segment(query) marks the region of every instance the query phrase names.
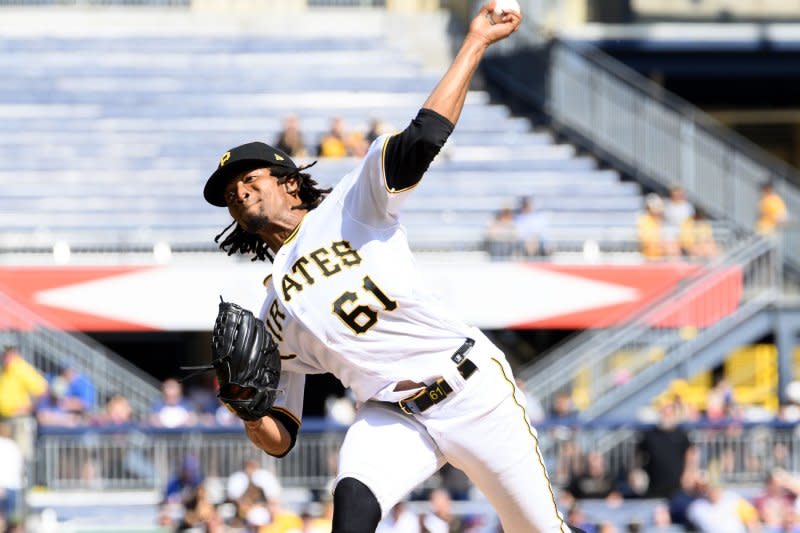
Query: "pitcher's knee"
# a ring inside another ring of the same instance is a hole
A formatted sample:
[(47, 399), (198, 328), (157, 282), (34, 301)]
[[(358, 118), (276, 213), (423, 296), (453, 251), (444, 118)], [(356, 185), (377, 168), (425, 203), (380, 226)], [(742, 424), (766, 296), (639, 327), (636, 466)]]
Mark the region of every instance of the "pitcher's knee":
[(334, 491), (334, 504), (332, 533), (374, 533), (381, 518), (381, 510), (377, 499), (371, 490), (363, 483), (353, 478), (342, 478), (338, 483)]

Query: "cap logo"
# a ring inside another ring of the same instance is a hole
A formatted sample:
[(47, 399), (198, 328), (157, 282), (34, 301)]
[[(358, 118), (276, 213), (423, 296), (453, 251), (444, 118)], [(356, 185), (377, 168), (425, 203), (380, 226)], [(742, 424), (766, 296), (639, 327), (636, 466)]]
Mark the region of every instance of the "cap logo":
[(222, 155), (219, 161), (219, 166), (221, 167), (225, 165), (229, 159), (230, 159), (231, 155), (229, 151)]
[(275, 153), (274, 156), (275, 160), (278, 161), (283, 161), (286, 159), (279, 155), (280, 154)]

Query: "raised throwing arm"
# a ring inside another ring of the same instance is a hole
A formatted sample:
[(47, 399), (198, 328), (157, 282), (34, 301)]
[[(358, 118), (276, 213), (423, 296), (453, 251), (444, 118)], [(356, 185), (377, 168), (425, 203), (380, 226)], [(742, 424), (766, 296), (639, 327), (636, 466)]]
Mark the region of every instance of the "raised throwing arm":
[(492, 0), (483, 6), (478, 14), (471, 23), (467, 34), (458, 53), (449, 68), (423, 105), (423, 107), (434, 111), (446, 118), (453, 124), (457, 123), (463, 107), (470, 82), (487, 47), (493, 43), (503, 39), (517, 30), (521, 21), (521, 14), (512, 11), (505, 13), (500, 22), (492, 24), (488, 16), (494, 9), (496, 1)]

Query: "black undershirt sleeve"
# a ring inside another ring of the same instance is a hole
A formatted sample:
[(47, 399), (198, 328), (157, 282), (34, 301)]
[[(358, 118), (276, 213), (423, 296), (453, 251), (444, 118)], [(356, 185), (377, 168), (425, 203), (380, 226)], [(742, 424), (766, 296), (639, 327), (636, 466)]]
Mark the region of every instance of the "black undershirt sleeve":
[(417, 184), (454, 129), (454, 125), (448, 119), (432, 110), (422, 108), (406, 129), (400, 133), (391, 137), (387, 142), (384, 157), (384, 168), (387, 185), (393, 192), (409, 188)]
[(291, 438), (290, 446), (283, 454), (275, 456), (279, 458), (284, 457), (294, 446), (296, 442), (298, 432), (300, 428), (295, 419), (282, 409), (274, 408), (269, 410), (269, 416), (275, 419), (285, 427), (289, 433)]

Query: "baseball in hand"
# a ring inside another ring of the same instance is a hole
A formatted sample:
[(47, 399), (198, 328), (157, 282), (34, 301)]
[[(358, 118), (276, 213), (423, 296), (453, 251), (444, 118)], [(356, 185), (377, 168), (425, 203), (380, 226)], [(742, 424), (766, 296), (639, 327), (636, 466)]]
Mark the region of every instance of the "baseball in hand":
[(517, 13), (522, 12), (518, 0), (496, 0), (494, 11), (490, 15), (491, 22), (495, 24), (501, 22), (503, 14), (513, 11)]

